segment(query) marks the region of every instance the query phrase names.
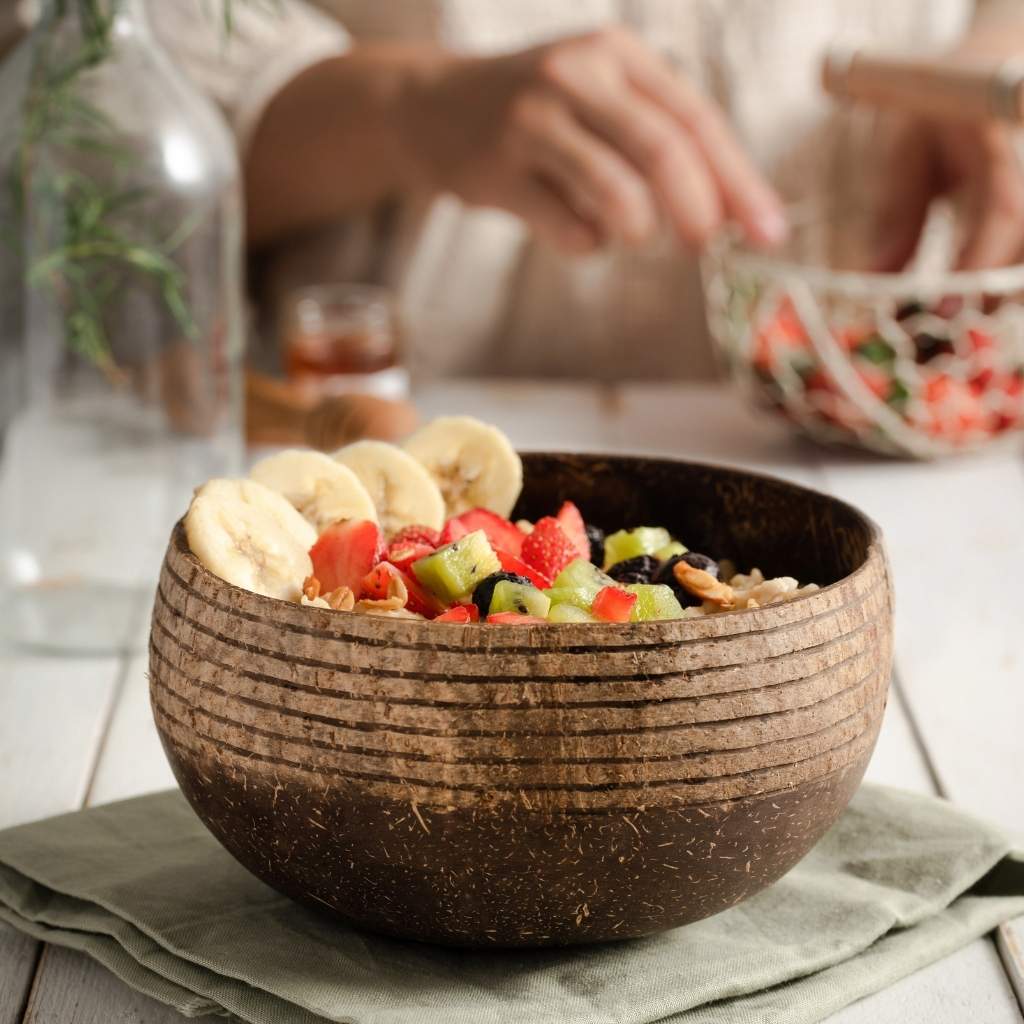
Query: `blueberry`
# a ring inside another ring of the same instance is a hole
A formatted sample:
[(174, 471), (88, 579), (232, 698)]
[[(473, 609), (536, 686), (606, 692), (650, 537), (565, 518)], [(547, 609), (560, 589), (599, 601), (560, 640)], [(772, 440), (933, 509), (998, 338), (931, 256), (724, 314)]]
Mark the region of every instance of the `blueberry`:
[(472, 600), (478, 609), (481, 620), (485, 619), (488, 614), (495, 587), (500, 581), (506, 581), (533, 586), (532, 581), (520, 575), (504, 571), (500, 571), (487, 577), (479, 583), (473, 591)]
[(661, 567), (654, 579), (655, 583), (666, 585), (670, 587), (683, 607), (697, 606), (702, 603), (701, 599), (692, 594), (679, 584), (672, 570), (676, 563), (681, 561), (692, 567), (706, 571), (717, 579), (719, 574), (719, 567), (717, 562), (705, 555), (694, 552), (687, 553), (667, 560)]
[(953, 354), (955, 350), (952, 343), (949, 339), (926, 332), (918, 332), (913, 338), (915, 349), (915, 361), (920, 364), (928, 362), (940, 354)]
[(649, 555), (641, 555), (616, 563), (607, 570), (609, 576), (621, 583), (639, 583), (646, 584), (651, 582), (657, 572), (660, 564), (657, 559)]
[(590, 544), (590, 561), (599, 568), (603, 566), (604, 556), (605, 552), (604, 548), (605, 532), (598, 527), (591, 524), (585, 524), (586, 535)]

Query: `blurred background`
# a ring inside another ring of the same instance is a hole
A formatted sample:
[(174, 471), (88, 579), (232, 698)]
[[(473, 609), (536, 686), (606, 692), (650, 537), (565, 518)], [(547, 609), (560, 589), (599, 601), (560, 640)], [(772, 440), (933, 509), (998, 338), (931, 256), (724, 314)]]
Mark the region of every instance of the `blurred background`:
[(1023, 411), (1024, 184), (1016, 129), (1024, 112), (1024, 7), (1014, 0), (393, 0), (160, 0), (0, 0), (0, 517), (0, 621), (16, 644), (81, 651), (121, 650), (138, 632), (168, 529), (202, 479), (240, 472), (248, 446), (309, 444), (329, 451), (359, 436), (399, 438), (411, 430), (437, 381), (463, 380), (483, 408), (508, 379), (583, 384), (606, 396), (629, 381), (686, 382), (691, 396), (729, 380), (754, 423), (778, 420), (819, 442), (901, 458), (937, 458), (1015, 442)]

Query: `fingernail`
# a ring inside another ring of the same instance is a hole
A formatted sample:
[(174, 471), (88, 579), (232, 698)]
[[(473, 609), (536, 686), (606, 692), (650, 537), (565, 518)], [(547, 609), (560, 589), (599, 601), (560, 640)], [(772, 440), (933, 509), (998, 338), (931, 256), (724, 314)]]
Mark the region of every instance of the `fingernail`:
[(789, 237), (789, 223), (783, 211), (779, 207), (764, 207), (755, 217), (755, 225), (762, 241), (772, 245), (779, 245)]

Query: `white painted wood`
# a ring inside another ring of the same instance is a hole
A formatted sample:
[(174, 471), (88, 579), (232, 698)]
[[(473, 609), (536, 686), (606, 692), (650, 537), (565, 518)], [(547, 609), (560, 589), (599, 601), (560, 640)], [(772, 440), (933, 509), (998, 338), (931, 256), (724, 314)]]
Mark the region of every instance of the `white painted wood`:
[[(960, 726), (940, 728), (944, 716), (920, 702), (930, 696), (921, 667), (934, 668), (927, 646), (937, 629), (929, 614), (914, 613), (904, 622), (905, 605), (944, 591), (936, 584), (935, 557), (950, 541), (933, 550), (935, 539), (951, 526), (961, 531), (955, 542), (972, 554), (968, 561), (985, 560), (994, 543), (963, 526), (970, 508), (963, 500), (950, 509), (935, 498), (936, 479), (925, 490), (933, 520), (927, 542), (915, 537), (912, 517), (900, 509), (916, 495), (918, 486), (904, 482), (934, 468), (821, 457), (821, 451), (790, 439), (785, 427), (766, 415), (750, 413), (730, 394), (715, 389), (656, 385), (630, 386), (619, 391), (582, 385), (466, 381), (440, 384), (421, 389), (417, 397), (424, 418), (457, 410), (501, 424), (520, 447), (649, 452), (737, 464), (835, 490), (873, 511), (888, 532), (899, 592), (898, 656), (911, 677), (907, 685), (912, 711), (945, 781), (952, 777), (952, 795), (962, 802), (999, 804), (1016, 769), (1000, 739), (987, 780), (975, 767), (959, 773), (954, 762), (964, 755), (964, 736), (983, 737)], [(1004, 1022), (1023, 1020), (993, 942), (987, 938), (832, 1017), (832, 1024)], [(28, 1024), (73, 1024), (113, 1020), (152, 1024), (167, 1024), (181, 1017), (133, 993), (96, 965), (77, 954), (50, 949), (38, 975)], [(144, 659), (137, 659), (127, 668), (88, 796), (92, 804), (125, 797), (173, 784), (149, 715)], [(867, 778), (929, 793), (935, 788), (899, 691), (894, 692)], [(25, 706), (34, 708), (31, 719), (45, 717), (24, 682), (15, 697), (0, 688), (0, 769), (30, 771), (44, 764), (43, 777), (57, 766), (48, 735), (35, 732), (44, 746), (37, 752), (31, 740), (21, 740), (13, 758), (3, 761), (10, 737), (17, 738), (17, 727), (5, 724)], [(60, 801), (46, 795), (51, 785), (44, 777), (31, 798), (11, 800), (0, 786), (0, 822), (39, 817)], [(959, 631), (937, 641), (959, 667), (971, 659), (970, 645)], [(1012, 508), (1024, 520), (1024, 475), (1007, 515), (993, 517), (1006, 527)], [(57, 771), (60, 790), (84, 798), (87, 776), (73, 785)], [(1014, 705), (1002, 692), (1006, 673), (988, 696), (1009, 713)], [(102, 709), (89, 741), (78, 738), (78, 748), (95, 750), (104, 716)], [(72, 662), (74, 678), (85, 678), (96, 669)], [(57, 715), (67, 721), (87, 719), (80, 708)], [(947, 700), (950, 672), (942, 671), (942, 697)], [(101, 693), (113, 694), (113, 682), (105, 691), (96, 678), (91, 685)], [(1010, 608), (1011, 586), (1001, 594)], [(981, 612), (970, 612), (969, 620), (981, 622)], [(83, 697), (85, 707), (105, 706)], [(987, 665), (1006, 654), (1005, 644)], [(990, 720), (981, 713), (964, 721)], [(976, 741), (976, 750), (985, 751), (985, 740)], [(979, 485), (976, 469), (969, 483)], [(41, 673), (52, 679), (53, 666)]]
[(184, 1024), (186, 1018), (175, 1010), (135, 991), (85, 955), (77, 951), (47, 945), (40, 968), (39, 978), (32, 992), (24, 1018), (24, 1024)]
[(1021, 1024), (1021, 1013), (992, 942), (987, 939), (979, 939), (953, 955), (926, 967), (875, 994), (848, 1006), (828, 1019), (828, 1024)]
[(123, 799), (177, 786), (161, 746), (150, 709), (146, 657), (133, 658), (127, 667), (124, 684), (111, 720), (88, 799), (90, 805)]
[(880, 522), (887, 539), (896, 587), (896, 659), (911, 710), (930, 752), (945, 794), (962, 806), (1024, 834), (1024, 790), (1018, 785), (1024, 715), (1024, 648), (1020, 645), (1024, 617), (1019, 581), (1024, 579), (1024, 472), (1020, 458), (1003, 454), (927, 464), (905, 464), (853, 458), (830, 460), (824, 472), (835, 493), (860, 505)]
[(0, 656), (0, 780), (0, 827), (6, 827), (78, 808), (85, 797), (100, 742), (110, 713), (120, 668), (117, 658), (76, 659)]
[(40, 944), (4, 923), (0, 923), (0, 1024), (18, 1024), (22, 1017), (22, 1011), (26, 1003), (40, 950)]
[(1015, 992), (1022, 1009), (1024, 1011), (1024, 916), (1013, 921), (1004, 923), (996, 930), (996, 945), (1002, 960), (1004, 969)]

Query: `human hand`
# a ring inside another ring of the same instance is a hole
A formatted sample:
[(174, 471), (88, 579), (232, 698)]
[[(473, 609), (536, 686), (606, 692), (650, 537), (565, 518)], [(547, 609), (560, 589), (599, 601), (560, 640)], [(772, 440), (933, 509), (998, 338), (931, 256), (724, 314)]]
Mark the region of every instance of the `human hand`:
[(753, 242), (767, 246), (784, 240), (787, 225), (778, 197), (751, 163), (716, 106), (627, 29), (609, 28), (512, 54), (486, 58), (445, 57), (414, 78), (399, 106), (402, 133), (416, 180), (438, 190), (451, 191), (468, 203), (502, 208), (521, 216), (537, 233), (567, 252), (586, 253), (614, 239), (635, 245), (651, 237), (662, 211), (683, 241), (699, 248), (713, 236), (726, 218), (734, 218)]
[(907, 116), (899, 125), (887, 155), (884, 181), (888, 183), (878, 211), (879, 270), (900, 271), (914, 254), (930, 203), (940, 195), (956, 199), (963, 215), (965, 233), (956, 265), (962, 270), (1010, 264), (1019, 259), (1024, 248), (1024, 169), (1017, 154), (1012, 129), (997, 121), (943, 121)]

